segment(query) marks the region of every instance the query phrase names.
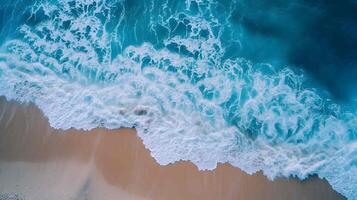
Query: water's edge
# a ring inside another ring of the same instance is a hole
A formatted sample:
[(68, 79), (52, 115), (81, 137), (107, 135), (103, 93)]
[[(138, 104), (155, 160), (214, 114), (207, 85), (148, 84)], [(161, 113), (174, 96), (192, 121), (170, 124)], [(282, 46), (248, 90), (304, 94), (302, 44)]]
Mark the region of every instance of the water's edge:
[[(44, 118), (48, 123), (48, 119), (40, 109), (35, 104), (31, 103), (32, 102), (26, 103), (22, 102), (22, 103), (10, 100), (10, 101), (6, 100), (6, 98), (2, 96), (0, 96), (0, 105), (9, 105), (14, 104), (16, 109), (14, 110), (18, 110), (19, 108), (17, 108), (19, 105), (21, 110), (25, 109), (23, 108), (33, 107), (35, 108), (37, 112), (44, 116)], [(284, 180), (294, 181), (298, 180), (300, 185), (301, 184), (306, 183), (306, 181), (310, 181), (317, 178), (318, 179), (324, 182), (326, 181), (326, 183), (330, 186), (331, 186), (326, 179), (322, 179), (315, 175), (314, 175), (307, 177), (303, 180), (299, 180), (298, 178), (294, 177), (277, 177), (273, 180), (269, 180), (269, 181)], [(185, 161), (182, 160), (171, 163), (174, 165), (179, 165), (188, 162), (193, 164), (195, 164), (190, 161)], [(64, 130), (62, 129), (51, 134), (57, 134), (61, 133), (66, 134), (68, 130)], [(78, 132), (74, 134), (86, 134), (91, 131), (87, 130), (81, 130)], [(255, 176), (257, 175), (256, 173), (263, 175), (262, 171), (259, 171), (251, 175)], [(77, 129), (71, 128), (71, 134), (73, 134), (73, 131), (77, 131)], [(1, 113), (1, 117), (0, 120), (4, 119), (4, 113)], [(109, 130), (118, 130), (116, 129), (112, 129), (102, 128), (100, 129)], [(217, 168), (218, 166), (222, 167), (223, 163), (218, 163)], [(149, 150), (144, 144), (145, 149), (149, 152), (150, 152), (150, 148)], [(195, 168), (202, 172), (207, 170), (201, 170), (203, 169)], [(217, 169), (215, 168), (213, 169), (208, 169), (208, 171), (213, 171)], [(3, 111), (7, 109), (1, 108), (2, 112)], [(15, 111), (13, 110), (10, 112), (17, 112), (19, 111)], [(231, 166), (233, 166), (231, 164), (227, 163), (225, 163)], [(241, 171), (245, 174), (247, 172)], [(5, 115), (5, 119), (9, 117), (8, 116), (6, 117)], [(29, 116), (29, 113), (25, 114)], [(159, 165), (160, 163), (156, 161)], [(59, 129), (55, 129), (53, 130), (57, 130)], [(112, 133), (110, 134), (114, 134), (116, 133)], [(319, 182), (315, 183), (318, 184)], [(142, 139), (141, 142), (143, 142)]]

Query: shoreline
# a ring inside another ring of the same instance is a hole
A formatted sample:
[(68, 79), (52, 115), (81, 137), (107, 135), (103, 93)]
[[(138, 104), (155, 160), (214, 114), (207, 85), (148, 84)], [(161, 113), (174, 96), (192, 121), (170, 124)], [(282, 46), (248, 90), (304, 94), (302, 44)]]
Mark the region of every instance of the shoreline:
[[(144, 146), (134, 129), (117, 129), (111, 130), (100, 128), (89, 131), (71, 129), (67, 131), (52, 129), (41, 112), (34, 104), (22, 104), (12, 101), (8, 101), (0, 97), (0, 195), (6, 193), (17, 192), (26, 199), (35, 199), (39, 200), (51, 198), (60, 199), (91, 199), (112, 199), (116, 197), (127, 199), (249, 199), (346, 199), (333, 190), (326, 180), (313, 176), (302, 181), (296, 178), (279, 178), (271, 182), (260, 172), (250, 175), (228, 164), (220, 164), (212, 171), (199, 171), (195, 165), (188, 161), (181, 161), (165, 166), (159, 165)], [(38, 193), (48, 190), (42, 194)]]

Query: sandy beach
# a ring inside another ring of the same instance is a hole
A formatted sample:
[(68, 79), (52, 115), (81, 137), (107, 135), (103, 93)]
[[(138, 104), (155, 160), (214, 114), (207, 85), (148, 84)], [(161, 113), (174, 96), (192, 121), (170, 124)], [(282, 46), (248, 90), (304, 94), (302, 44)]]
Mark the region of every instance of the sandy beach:
[(198, 199), (211, 200), (223, 199), (246, 200), (270, 199), (275, 200), (283, 199), (298, 200), (321, 200), (344, 199), (341, 195), (334, 191), (326, 180), (313, 177), (303, 181), (293, 178), (270, 181), (261, 173), (249, 175), (236, 168), (226, 164), (220, 164), (214, 171), (199, 171), (191, 162), (181, 162), (162, 167), (150, 156), (150, 152), (144, 147), (141, 140), (136, 134), (134, 129), (119, 129), (115, 130), (97, 129), (88, 131), (68, 130), (70, 131), (55, 130), (50, 127), (48, 121), (37, 107), (31, 104), (27, 105), (7, 101), (1, 97), (0, 104), (0, 195), (10, 195), (15, 194), (26, 200), (99, 200), (125, 199), (182, 200)]

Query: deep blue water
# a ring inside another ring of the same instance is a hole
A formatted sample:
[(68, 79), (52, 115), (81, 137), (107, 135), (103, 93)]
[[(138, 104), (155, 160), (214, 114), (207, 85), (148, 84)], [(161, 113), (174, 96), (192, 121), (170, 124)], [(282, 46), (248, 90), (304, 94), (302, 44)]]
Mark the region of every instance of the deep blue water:
[[(241, 8), (236, 9), (237, 14), (232, 20), (243, 25), (247, 37), (239, 54), (251, 58), (249, 59), (267, 62), (281, 62), (285, 65), (293, 66), (304, 69), (314, 79), (331, 93), (336, 100), (349, 101), (355, 100), (356, 96), (357, 74), (357, 1), (337, 1), (333, 0), (305, 1), (301, 0), (289, 1), (264, 1), (243, 1)], [(257, 54), (256, 49), (260, 49)]]
[(357, 1), (256, 0), (73, 0), (0, 0), (0, 95), (23, 102), (32, 101), (42, 109), (53, 127), (66, 129), (71, 128), (91, 129), (98, 127), (116, 128), (123, 127), (136, 127), (146, 146), (161, 165), (181, 160), (190, 160), (201, 169), (214, 169), (219, 162), (227, 162), (249, 173), (261, 170), (271, 179), (280, 176), (296, 176), (302, 179), (313, 174), (328, 180), (334, 189), (351, 199), (356, 199), (357, 173), (357, 118), (356, 114), (357, 98)]

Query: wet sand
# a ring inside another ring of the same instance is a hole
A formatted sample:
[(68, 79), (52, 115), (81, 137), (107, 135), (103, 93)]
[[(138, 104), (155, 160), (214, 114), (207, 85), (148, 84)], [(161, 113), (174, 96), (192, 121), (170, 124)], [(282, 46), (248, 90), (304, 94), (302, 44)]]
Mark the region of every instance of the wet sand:
[(39, 109), (32, 105), (25, 105), (6, 101), (0, 97), (0, 194), (17, 194), (27, 200), (45, 200), (49, 199), (64, 200), (102, 200), (123, 199), (186, 200), (194, 199), (211, 200), (225, 199), (246, 200), (270, 199), (275, 200), (283, 199), (298, 200), (312, 200), (345, 199), (333, 190), (326, 180), (322, 180), (316, 177), (312, 177), (304, 181), (293, 178), (289, 179), (278, 179), (271, 182), (261, 173), (249, 175), (227, 164), (220, 164), (214, 171), (199, 171), (191, 162), (180, 162), (166, 166), (161, 166), (157, 164), (136, 134), (134, 129), (119, 129), (115, 130), (97, 129), (88, 132), (74, 130), (64, 131), (52, 129)]

